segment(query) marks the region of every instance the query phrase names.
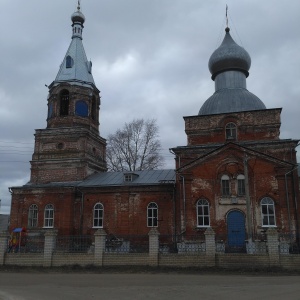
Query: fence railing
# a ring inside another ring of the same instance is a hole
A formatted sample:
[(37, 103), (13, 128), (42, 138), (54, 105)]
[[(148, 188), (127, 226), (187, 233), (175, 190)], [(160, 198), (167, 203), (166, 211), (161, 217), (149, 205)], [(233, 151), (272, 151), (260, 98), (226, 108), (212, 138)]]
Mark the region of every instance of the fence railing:
[(106, 236), (105, 245), (105, 252), (108, 253), (145, 253), (149, 252), (149, 239), (148, 235), (120, 235), (116, 236), (112, 234), (110, 234)]
[(170, 253), (176, 253), (193, 254), (202, 252), (202, 253), (206, 251), (205, 235), (201, 235), (161, 235), (159, 238), (159, 253), (165, 254)]
[(94, 236), (57, 236), (54, 248), (54, 252), (69, 253), (92, 253), (94, 249)]
[(18, 241), (15, 241), (9, 237), (7, 239), (7, 248), (6, 252), (9, 253), (43, 253), (44, 251), (44, 237), (43, 235), (39, 235), (37, 236), (27, 236)]
[(216, 253), (241, 253), (256, 254), (260, 254), (267, 253), (267, 236), (264, 234), (259, 234), (253, 235), (251, 239), (246, 236), (242, 238), (239, 234), (233, 235), (235, 234), (229, 236), (224, 234), (222, 235), (218, 234), (215, 238), (216, 244)]
[[(213, 234), (213, 250), (207, 250), (207, 242), (205, 233), (191, 235), (158, 235), (158, 253), (163, 254), (174, 253), (190, 255), (188, 254), (204, 253), (207, 251), (213, 251), (217, 253), (236, 253), (259, 254), (267, 254), (269, 250), (268, 238), (267, 233), (258, 234), (249, 239), (238, 236), (231, 235), (229, 239), (228, 235)], [(148, 235), (119, 235), (107, 234), (104, 238), (103, 253), (149, 253), (150, 248)], [(55, 236), (52, 248), (53, 253), (95, 253), (95, 235), (87, 236)], [(35, 236), (28, 236), (17, 243), (13, 243), (11, 239), (7, 237), (3, 240), (5, 245), (5, 252), (10, 253), (43, 253), (45, 246), (45, 236), (41, 235)], [(278, 246), (278, 254), (300, 254), (300, 237), (295, 234), (279, 233), (276, 239)]]
[(300, 254), (300, 236), (294, 233), (288, 234), (279, 233), (279, 250), (281, 254)]

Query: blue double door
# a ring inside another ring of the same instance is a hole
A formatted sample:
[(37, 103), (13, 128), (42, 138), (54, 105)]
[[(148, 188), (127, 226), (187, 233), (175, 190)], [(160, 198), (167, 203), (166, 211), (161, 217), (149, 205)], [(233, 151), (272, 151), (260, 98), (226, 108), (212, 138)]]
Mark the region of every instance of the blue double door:
[(243, 251), (245, 248), (246, 233), (245, 226), (245, 217), (243, 213), (239, 211), (235, 210), (230, 212), (229, 212), (227, 216), (227, 235), (228, 233), (227, 242), (228, 250), (233, 252), (236, 248), (237, 251)]

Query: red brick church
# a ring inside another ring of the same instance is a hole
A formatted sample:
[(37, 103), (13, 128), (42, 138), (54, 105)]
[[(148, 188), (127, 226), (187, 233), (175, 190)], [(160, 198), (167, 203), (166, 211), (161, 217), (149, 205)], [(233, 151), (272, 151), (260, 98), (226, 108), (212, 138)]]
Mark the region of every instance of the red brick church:
[(209, 58), (209, 67), (215, 86), (215, 93), (205, 101), (197, 115), (184, 117), (188, 145), (172, 148), (176, 164), (174, 170), (149, 170), (133, 172), (106, 172), (106, 140), (100, 136), (99, 127), (100, 92), (96, 86), (92, 74), (92, 63), (87, 60), (82, 40), (85, 18), (79, 8), (72, 16), (72, 40), (55, 79), (49, 86), (47, 128), (36, 130), (34, 151), (31, 162), (31, 179), (26, 185), (12, 188), (11, 227), (26, 227), (29, 233), (43, 233), (51, 229), (57, 230), (59, 235), (92, 234), (101, 227), (109, 234), (118, 235), (146, 234), (155, 226), (161, 235), (180, 236), (202, 235), (205, 230), (210, 227), (218, 234), (223, 234), (229, 243), (241, 244), (273, 226), (278, 232), (299, 233), (299, 187), (297, 171), (296, 147), (299, 140), (280, 139), (281, 108), (267, 109), (259, 98), (247, 90), (246, 83), (251, 63), (250, 55), (231, 38), (230, 29), (226, 27), (224, 40)]

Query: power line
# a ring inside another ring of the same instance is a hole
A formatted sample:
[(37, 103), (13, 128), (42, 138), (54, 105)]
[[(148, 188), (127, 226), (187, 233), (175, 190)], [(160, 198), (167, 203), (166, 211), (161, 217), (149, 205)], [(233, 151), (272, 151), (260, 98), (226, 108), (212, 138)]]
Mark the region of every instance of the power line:
[(15, 144), (33, 144), (34, 142), (35, 141), (30, 142), (26, 142), (16, 141), (10, 141), (0, 140), (0, 143)]

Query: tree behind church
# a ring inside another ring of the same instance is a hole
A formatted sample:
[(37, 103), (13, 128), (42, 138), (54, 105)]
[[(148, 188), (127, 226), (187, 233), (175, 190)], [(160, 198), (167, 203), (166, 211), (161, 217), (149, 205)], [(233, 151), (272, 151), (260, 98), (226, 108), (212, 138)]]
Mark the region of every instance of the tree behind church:
[(158, 135), (159, 130), (155, 120), (135, 119), (129, 123), (125, 123), (122, 129), (118, 129), (115, 133), (108, 136), (107, 143), (107, 151), (106, 155), (107, 161), (107, 166), (109, 171), (132, 171), (156, 169), (163, 165), (163, 158), (160, 153), (161, 145)]

